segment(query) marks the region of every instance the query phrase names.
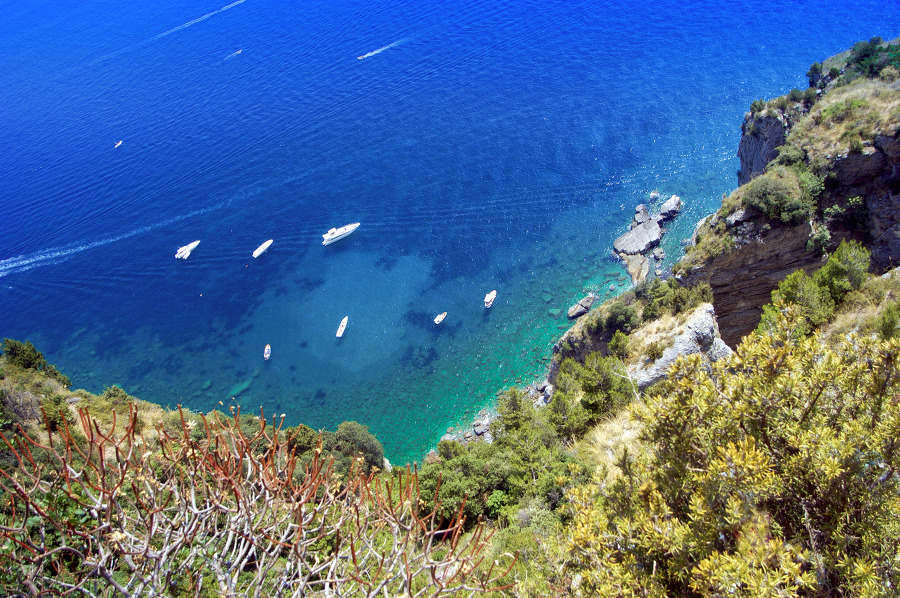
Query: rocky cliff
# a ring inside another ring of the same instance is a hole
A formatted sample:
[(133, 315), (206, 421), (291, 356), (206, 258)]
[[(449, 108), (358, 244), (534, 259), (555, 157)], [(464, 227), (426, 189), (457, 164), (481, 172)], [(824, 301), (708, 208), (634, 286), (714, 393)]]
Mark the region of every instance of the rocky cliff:
[(777, 148), (784, 144), (792, 124), (791, 120), (783, 111), (773, 110), (760, 114), (748, 113), (745, 117), (737, 154), (740, 160), (740, 169), (738, 173), (738, 184), (742, 185), (748, 182), (757, 175), (765, 171), (766, 166), (778, 156)]
[(810, 272), (822, 265), (821, 253), (807, 251), (807, 240), (811, 231), (809, 223), (788, 227), (773, 227), (762, 219), (757, 218), (744, 222), (732, 220), (727, 232), (737, 239), (738, 247), (716, 257), (682, 276), (681, 281), (689, 287), (705, 282), (709, 284), (713, 293), (713, 301), (722, 338), (730, 347), (735, 348), (742, 337), (753, 330), (759, 323), (763, 306), (771, 301), (771, 291), (789, 274), (800, 267)]

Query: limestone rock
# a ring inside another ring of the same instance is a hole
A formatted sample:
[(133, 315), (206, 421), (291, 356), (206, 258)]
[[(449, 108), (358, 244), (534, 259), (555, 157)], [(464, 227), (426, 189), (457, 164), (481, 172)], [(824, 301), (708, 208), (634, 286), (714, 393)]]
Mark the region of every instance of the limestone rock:
[(647, 208), (645, 204), (639, 204), (635, 209), (635, 214), (632, 221), (631, 226), (632, 229), (642, 224), (651, 220), (651, 217)]
[(613, 244), (616, 252), (632, 255), (642, 253), (658, 245), (660, 242), (662, 231), (658, 223), (654, 220), (650, 220), (639, 225), (617, 238)]
[(700, 353), (708, 364), (729, 356), (733, 352), (720, 337), (714, 310), (710, 303), (699, 305), (689, 316), (683, 326), (684, 332), (670, 339), (669, 345), (664, 351), (662, 357), (651, 363), (642, 362), (629, 368), (629, 373), (636, 382), (639, 389), (643, 390), (665, 378), (668, 369), (676, 359), (682, 356)]
[(678, 195), (672, 195), (669, 199), (664, 202), (660, 209), (659, 216), (659, 221), (663, 222), (672, 219), (680, 212), (683, 207), (683, 203)]
[(650, 261), (646, 256), (639, 254), (632, 255), (622, 254), (621, 257), (634, 285), (638, 285), (645, 281), (649, 272)]
[(784, 144), (792, 123), (780, 111), (768, 111), (761, 115), (754, 116), (748, 115), (745, 119), (742, 136), (739, 143), (738, 154), (741, 166), (738, 175), (739, 186), (745, 184), (764, 171), (766, 166), (778, 156), (777, 148)]
[(594, 295), (588, 295), (568, 309), (568, 316), (571, 320), (577, 318), (587, 313), (590, 309), (595, 299)]

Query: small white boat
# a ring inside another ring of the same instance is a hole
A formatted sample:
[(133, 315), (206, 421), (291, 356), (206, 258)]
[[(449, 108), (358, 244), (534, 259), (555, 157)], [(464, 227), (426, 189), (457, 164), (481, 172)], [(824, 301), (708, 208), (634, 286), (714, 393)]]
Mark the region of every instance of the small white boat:
[(349, 316), (345, 316), (340, 323), (338, 330), (337, 328), (336, 337), (338, 338), (342, 337), (343, 334), (346, 328), (348, 322)]
[(257, 258), (265, 252), (273, 243), (273, 238), (266, 241), (255, 250), (253, 252), (252, 257)]
[(447, 312), (443, 312), (434, 318), (434, 322), (435, 324), (439, 324), (446, 318), (447, 314)]
[(327, 233), (323, 234), (323, 245), (328, 245), (349, 235), (355, 231), (360, 226), (359, 222), (346, 225), (339, 228), (331, 228)]
[(266, 344), (263, 355), (265, 360), (269, 360), (271, 355), (271, 348), (270, 344)]
[(187, 245), (181, 247), (176, 251), (175, 258), (178, 259), (187, 259), (190, 255), (193, 250), (200, 244), (200, 239), (192, 242)]
[(485, 296), (484, 301), (485, 308), (490, 308), (492, 306), (497, 294), (497, 290), (493, 290)]
[(118, 148), (123, 142), (124, 141), (120, 140), (115, 144), (115, 148)]

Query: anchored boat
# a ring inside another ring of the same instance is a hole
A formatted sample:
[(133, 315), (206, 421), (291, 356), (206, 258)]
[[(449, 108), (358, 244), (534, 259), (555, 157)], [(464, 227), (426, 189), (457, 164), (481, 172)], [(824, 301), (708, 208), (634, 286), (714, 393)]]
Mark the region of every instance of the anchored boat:
[(323, 234), (323, 245), (328, 245), (351, 234), (360, 226), (359, 222), (346, 225), (339, 228), (331, 228), (327, 233)]
[(255, 250), (253, 252), (252, 257), (257, 258), (265, 252), (270, 247), (273, 242), (273, 238), (266, 241)]

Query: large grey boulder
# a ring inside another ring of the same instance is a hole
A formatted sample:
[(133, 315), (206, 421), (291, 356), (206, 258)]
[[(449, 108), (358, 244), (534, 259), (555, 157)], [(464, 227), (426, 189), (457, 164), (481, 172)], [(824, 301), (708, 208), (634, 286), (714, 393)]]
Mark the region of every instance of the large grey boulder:
[(643, 223), (651, 220), (651, 217), (647, 208), (645, 204), (639, 204), (635, 209), (635, 214), (632, 221), (631, 226), (632, 229), (638, 226)]
[(707, 303), (699, 306), (689, 314), (684, 324), (680, 328), (685, 330), (673, 338), (661, 357), (655, 361), (648, 363), (644, 361), (629, 367), (629, 374), (634, 380), (641, 391), (664, 379), (669, 368), (679, 357), (700, 353), (708, 364), (732, 355), (732, 351), (721, 339), (712, 304)]
[(642, 253), (660, 244), (662, 230), (659, 225), (655, 220), (650, 220), (639, 225), (617, 238), (613, 244), (614, 248), (617, 253), (624, 253), (630, 255)]
[(661, 205), (658, 219), (660, 222), (664, 222), (673, 218), (680, 212), (683, 207), (683, 203), (678, 195), (673, 195)]
[(594, 295), (588, 295), (568, 309), (568, 316), (571, 320), (577, 318), (587, 313), (590, 309), (595, 299)]

